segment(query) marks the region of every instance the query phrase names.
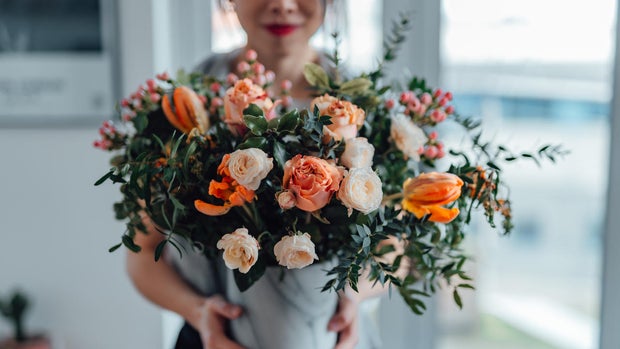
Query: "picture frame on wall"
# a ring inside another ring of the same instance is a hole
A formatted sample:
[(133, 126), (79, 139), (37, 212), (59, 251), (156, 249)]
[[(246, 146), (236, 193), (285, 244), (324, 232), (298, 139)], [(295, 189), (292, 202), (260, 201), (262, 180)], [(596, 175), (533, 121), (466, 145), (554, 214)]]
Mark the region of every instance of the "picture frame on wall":
[(95, 124), (112, 115), (118, 92), (118, 67), (116, 9), (115, 0), (0, 0), (0, 107), (0, 126), (37, 126)]

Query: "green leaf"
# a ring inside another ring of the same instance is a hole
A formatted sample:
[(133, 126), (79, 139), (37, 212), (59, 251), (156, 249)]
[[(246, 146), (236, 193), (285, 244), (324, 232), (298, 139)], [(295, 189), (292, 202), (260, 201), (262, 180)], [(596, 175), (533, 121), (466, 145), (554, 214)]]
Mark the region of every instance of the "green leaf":
[(110, 170), (110, 171), (103, 176), (98, 180), (95, 182), (94, 186), (98, 186), (105, 182), (105, 181), (113, 175), (115, 170), (113, 169)]
[(261, 108), (254, 104), (250, 104), (243, 112), (244, 115), (249, 115), (257, 117), (262, 116), (264, 116), (263, 110)]
[(123, 245), (122, 243), (119, 243), (109, 248), (108, 252), (111, 253), (115, 251)]
[(294, 131), (298, 124), (299, 120), (299, 114), (297, 110), (292, 110), (284, 115), (279, 119), (279, 123), (277, 129), (278, 132), (290, 132)]
[(463, 288), (465, 288), (475, 290), (475, 287), (473, 285), (467, 284), (460, 284), (456, 287)]
[(263, 137), (250, 137), (245, 141), (241, 144), (240, 144), (238, 148), (240, 149), (257, 148), (263, 149), (267, 144), (267, 140)]
[(246, 274), (241, 273), (238, 269), (234, 269), (234, 276), (235, 282), (240, 291), (243, 292), (250, 288), (256, 281), (262, 277), (266, 269), (266, 263), (264, 262), (264, 258), (259, 257), (256, 263), (250, 269)]
[(135, 244), (133, 240), (130, 236), (126, 235), (123, 235), (122, 238), (122, 243), (131, 251), (136, 253), (141, 251), (141, 247)]
[(139, 113), (136, 117), (132, 119), (132, 121), (138, 133), (142, 133), (144, 130), (148, 125), (148, 121), (147, 114)]
[(372, 86), (372, 82), (369, 79), (360, 77), (361, 78), (356, 78), (348, 81), (342, 84), (339, 91), (343, 94), (353, 95), (360, 94), (366, 91)]
[(313, 63), (307, 63), (304, 68), (304, 75), (309, 84), (316, 87), (323, 88), (329, 88), (329, 78), (325, 70), (320, 66)]
[(252, 133), (258, 136), (260, 136), (266, 131), (268, 127), (268, 123), (266, 119), (262, 116), (244, 115), (244, 121)]
[(274, 144), (274, 151), (273, 155), (277, 163), (283, 168), (287, 160), (287, 156), (285, 146), (281, 143), (277, 141)]
[(460, 309), (464, 308), (463, 307), (462, 300), (456, 288), (453, 292), (453, 297), (455, 302)]
[(158, 244), (155, 250), (154, 257), (154, 258), (156, 262), (160, 259), (163, 252), (164, 248), (168, 241), (169, 240), (164, 239)]

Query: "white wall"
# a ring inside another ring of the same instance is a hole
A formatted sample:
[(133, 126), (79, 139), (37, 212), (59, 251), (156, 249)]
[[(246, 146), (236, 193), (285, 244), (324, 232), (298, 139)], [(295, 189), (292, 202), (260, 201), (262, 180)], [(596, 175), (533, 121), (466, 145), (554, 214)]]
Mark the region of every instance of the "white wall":
[[(124, 252), (107, 253), (107, 248), (117, 242), (123, 230), (122, 224), (114, 220), (111, 204), (118, 198), (117, 189), (110, 186), (93, 187), (95, 180), (107, 170), (107, 154), (93, 148), (91, 144), (96, 135), (96, 128), (90, 129), (0, 129), (0, 148), (3, 152), (0, 174), (0, 293), (4, 295), (15, 287), (20, 287), (32, 297), (34, 303), (27, 319), (29, 329), (49, 332), (58, 345), (54, 349), (110, 349), (161, 348), (161, 337), (158, 331), (161, 322), (158, 311), (137, 295), (124, 272)], [(3, 320), (0, 330), (0, 337), (8, 334), (8, 328)]]
[[(94, 187), (93, 183), (108, 170), (109, 155), (92, 147), (92, 142), (97, 136), (97, 125), (93, 124), (87, 127), (77, 128), (59, 126), (52, 128), (0, 128), (0, 148), (3, 152), (0, 168), (0, 295), (4, 296), (18, 286), (30, 295), (34, 303), (27, 317), (28, 330), (48, 332), (55, 343), (54, 349), (123, 349), (162, 348), (161, 312), (137, 294), (125, 273), (123, 249), (109, 255), (107, 248), (118, 242), (124, 230), (122, 223), (115, 221), (111, 205), (120, 197), (117, 186)], [(120, 42), (122, 73), (122, 95), (126, 95), (154, 72), (152, 16), (151, 0), (119, 1)], [(10, 334), (10, 329), (5, 321), (0, 321), (0, 338)], [(102, 115), (102, 120), (112, 115)]]

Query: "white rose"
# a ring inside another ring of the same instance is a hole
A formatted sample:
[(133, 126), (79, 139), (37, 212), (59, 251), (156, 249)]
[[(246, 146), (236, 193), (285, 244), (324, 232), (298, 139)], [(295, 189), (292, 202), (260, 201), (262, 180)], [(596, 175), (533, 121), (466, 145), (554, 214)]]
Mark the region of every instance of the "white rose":
[(367, 214), (379, 208), (383, 198), (382, 183), (379, 177), (370, 167), (365, 168), (355, 168), (350, 170), (346, 173), (339, 190), (337, 196), (348, 209), (349, 217), (354, 209), (361, 212)]
[(410, 157), (416, 161), (420, 161), (418, 150), (426, 144), (427, 138), (423, 130), (414, 124), (408, 117), (403, 114), (397, 114), (391, 117), (391, 137), (394, 141), (397, 147), (404, 153), (405, 157)]
[(232, 153), (228, 161), (228, 166), (231, 177), (237, 181), (241, 185), (251, 190), (257, 190), (259, 187), (261, 182), (273, 168), (273, 159), (268, 157), (267, 154), (260, 149), (256, 148), (250, 148), (248, 149), (238, 150)]
[(285, 266), (289, 269), (296, 268), (300, 269), (313, 263), (314, 260), (318, 260), (315, 250), (315, 246), (307, 232), (302, 235), (284, 236), (274, 247), (274, 253), (280, 265)]
[(291, 209), (291, 208), (295, 207), (296, 199), (295, 195), (291, 192), (287, 190), (286, 190), (277, 194), (276, 198), (279, 205), (283, 210)]
[(345, 149), (340, 158), (341, 163), (348, 168), (362, 168), (371, 167), (375, 150), (373, 145), (369, 143), (367, 139), (363, 137), (357, 137), (346, 141)]
[(248, 234), (248, 230), (245, 228), (238, 228), (234, 232), (224, 235), (217, 243), (217, 249), (224, 249), (223, 258), (227, 267), (230, 269), (238, 269), (242, 273), (247, 273), (256, 262), (258, 258), (259, 245), (257, 240), (252, 236)]

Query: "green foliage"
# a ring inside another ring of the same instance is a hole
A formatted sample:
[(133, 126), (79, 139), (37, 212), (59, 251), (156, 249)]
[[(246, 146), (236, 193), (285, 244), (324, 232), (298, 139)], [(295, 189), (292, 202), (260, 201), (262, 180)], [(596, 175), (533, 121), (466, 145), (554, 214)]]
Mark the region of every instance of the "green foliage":
[(27, 339), (24, 327), (24, 317), (30, 305), (30, 301), (25, 294), (19, 291), (15, 291), (13, 294), (5, 299), (0, 299), (0, 313), (12, 324), (14, 333), (14, 339), (18, 342), (23, 342)]

